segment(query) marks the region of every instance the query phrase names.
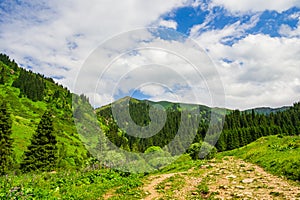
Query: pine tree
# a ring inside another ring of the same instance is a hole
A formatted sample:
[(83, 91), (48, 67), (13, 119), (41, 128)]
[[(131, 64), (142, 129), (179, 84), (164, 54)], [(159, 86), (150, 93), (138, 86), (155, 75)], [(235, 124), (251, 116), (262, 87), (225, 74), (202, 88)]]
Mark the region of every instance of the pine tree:
[(5, 71), (5, 66), (3, 66), (0, 62), (0, 84), (5, 84), (5, 74), (6, 76)]
[(12, 144), (13, 140), (11, 138), (11, 132), (12, 122), (10, 118), (10, 114), (8, 111), (6, 102), (2, 102), (0, 106), (0, 174), (3, 175), (8, 169), (11, 166), (12, 162), (11, 156), (12, 154)]
[(43, 115), (36, 132), (31, 140), (31, 143), (28, 147), (28, 149), (25, 153), (24, 161), (21, 164), (21, 168), (25, 171), (30, 171), (37, 170), (46, 171), (53, 170), (55, 167), (58, 159), (57, 148), (57, 141), (54, 132), (52, 117), (50, 112), (47, 112)]

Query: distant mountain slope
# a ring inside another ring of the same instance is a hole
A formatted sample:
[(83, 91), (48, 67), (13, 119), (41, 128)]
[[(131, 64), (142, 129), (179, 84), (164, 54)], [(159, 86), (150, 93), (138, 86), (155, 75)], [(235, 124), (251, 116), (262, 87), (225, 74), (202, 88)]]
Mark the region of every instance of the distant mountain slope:
[(289, 106), (285, 106), (278, 108), (262, 107), (252, 109), (248, 109), (244, 111), (247, 112), (251, 112), (253, 110), (258, 114), (262, 114), (269, 115), (271, 113), (275, 113), (285, 111), (289, 109), (291, 107)]
[[(296, 135), (300, 133), (300, 107), (299, 103), (295, 103), (294, 106), (277, 108), (257, 108), (244, 111), (224, 109), (214, 109), (201, 105), (174, 103), (165, 101), (155, 102), (147, 100), (140, 100), (128, 97), (125, 97), (110, 104), (97, 109), (96, 110), (98, 118), (103, 125), (107, 127), (106, 136), (119, 147), (125, 147), (133, 151), (137, 151), (144, 152), (149, 146), (158, 146), (163, 147), (171, 141), (176, 135), (182, 124), (187, 135), (194, 138), (192, 142), (195, 143), (203, 141), (208, 141), (213, 146), (217, 140), (216, 146), (219, 151), (235, 149), (250, 143), (263, 136), (280, 134), (287, 135)], [(139, 126), (144, 127), (152, 123), (149, 115), (150, 109), (154, 119), (159, 119), (163, 121), (162, 116), (164, 112), (167, 114), (168, 118), (163, 128), (159, 130), (155, 130), (156, 135), (148, 138), (140, 138), (132, 137), (131, 132), (135, 132), (130, 127), (129, 121), (132, 120)], [(123, 118), (118, 117), (119, 113), (124, 113), (129, 111), (130, 115)], [(210, 125), (212, 113), (213, 112), (217, 119), (215, 123)], [(190, 112), (187, 119), (181, 117), (185, 110)], [(221, 114), (226, 112), (225, 121)], [(165, 109), (162, 114), (159, 106)], [(187, 123), (190, 129), (185, 129)], [(194, 123), (190, 124), (189, 119)], [(191, 142), (191, 137), (187, 140)], [(180, 142), (176, 145), (181, 146)]]

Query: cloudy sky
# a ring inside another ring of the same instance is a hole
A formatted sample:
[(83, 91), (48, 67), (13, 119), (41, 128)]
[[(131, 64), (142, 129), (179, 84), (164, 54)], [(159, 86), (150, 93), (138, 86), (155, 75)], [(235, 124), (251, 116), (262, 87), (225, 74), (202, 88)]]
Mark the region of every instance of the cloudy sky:
[(268, 106), (274, 107), (291, 104), (300, 100), (300, 0), (205, 0), (201, 1), (181, 0), (170, 0), (166, 1), (156, 0), (89, 0), (85, 1), (75, 0), (53, 1), (39, 0), (1, 0), (0, 5), (0, 51), (15, 59), (20, 66), (50, 76), (73, 91), (88, 94), (94, 106), (101, 106), (111, 101), (127, 95), (155, 100), (168, 100), (244, 109), (253, 107)]

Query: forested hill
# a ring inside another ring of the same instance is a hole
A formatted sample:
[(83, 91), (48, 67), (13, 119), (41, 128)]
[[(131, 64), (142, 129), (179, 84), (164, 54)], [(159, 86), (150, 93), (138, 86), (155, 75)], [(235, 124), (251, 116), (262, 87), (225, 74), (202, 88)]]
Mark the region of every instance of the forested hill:
[[(105, 133), (109, 139), (119, 147), (142, 152), (152, 146), (158, 146), (163, 147), (171, 141), (178, 132), (180, 126), (188, 124), (190, 117), (194, 123), (189, 127), (183, 127), (184, 130), (195, 131), (193, 143), (200, 143), (208, 138), (208, 143), (213, 143), (214, 136), (218, 137), (220, 130), (222, 130), (219, 138), (216, 144), (216, 148), (220, 151), (235, 149), (250, 143), (263, 136), (274, 135), (300, 135), (300, 103), (295, 103), (292, 107), (272, 108), (260, 108), (243, 111), (223, 109), (227, 112), (225, 119), (220, 115), (219, 122), (215, 123), (210, 128), (209, 125), (211, 118), (212, 109), (208, 107), (199, 105), (174, 103), (168, 102), (152, 102), (148, 100), (138, 100), (133, 98), (126, 97), (111, 104), (96, 109), (99, 121), (105, 126), (109, 127)], [(129, 106), (130, 116), (134, 122), (140, 126), (147, 126), (152, 122), (148, 114), (151, 107), (153, 119), (158, 119), (162, 118), (162, 112), (166, 112), (167, 119), (165, 124), (162, 129), (158, 130), (156, 135), (146, 138), (140, 138), (132, 137), (130, 132), (132, 131), (127, 119), (123, 118), (119, 119), (118, 124), (127, 130), (127, 132), (120, 130), (116, 122), (114, 115), (118, 115), (117, 111), (113, 114), (111, 109), (120, 111)], [(198, 110), (195, 113), (191, 112), (188, 119), (181, 118), (181, 114), (184, 109), (192, 110)], [(154, 105), (161, 105), (166, 111), (153, 107)], [(129, 105), (123, 103), (129, 98)], [(190, 138), (187, 138), (184, 142), (190, 141)], [(180, 105), (184, 105), (182, 108)]]
[[(4, 128), (10, 129), (12, 142), (4, 145), (12, 146), (12, 151), (10, 156), (12, 161), (10, 168), (18, 168), (25, 156), (24, 152), (33, 147), (29, 145), (34, 143), (33, 139), (36, 131), (41, 121), (43, 115), (47, 112), (51, 113), (51, 127), (56, 138), (55, 148), (56, 148), (55, 154), (57, 167), (73, 167), (82, 166), (86, 161), (88, 157), (88, 152), (85, 148), (80, 139), (73, 121), (72, 100), (72, 93), (62, 86), (54, 82), (53, 79), (32, 72), (19, 67), (14, 60), (12, 60), (6, 55), (0, 53), (0, 102), (2, 114), (4, 114), (9, 118), (5, 121), (0, 115), (0, 124), (3, 124)], [(8, 134), (9, 130), (1, 129), (1, 134)], [(43, 151), (42, 148), (37, 150)], [(45, 165), (50, 164), (46, 162)]]

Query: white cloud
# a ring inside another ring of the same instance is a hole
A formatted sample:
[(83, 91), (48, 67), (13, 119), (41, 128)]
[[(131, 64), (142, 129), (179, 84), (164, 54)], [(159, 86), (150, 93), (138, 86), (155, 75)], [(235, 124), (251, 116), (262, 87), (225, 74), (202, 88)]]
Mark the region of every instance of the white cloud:
[(177, 22), (172, 20), (162, 20), (158, 23), (160, 24), (158, 25), (163, 27), (176, 29), (177, 27)]
[(279, 12), (281, 12), (290, 8), (294, 6), (300, 6), (300, 1), (298, 0), (248, 0), (212, 0), (213, 4), (218, 5), (224, 6), (227, 9), (233, 12), (252, 12), (268, 10), (275, 10)]
[[(272, 38), (267, 35), (260, 34), (256, 35), (249, 35), (232, 46), (223, 45), (219, 42), (224, 36), (225, 31), (213, 31), (204, 33), (195, 39), (200, 43), (205, 43), (213, 59), (217, 64), (225, 90), (227, 106), (231, 108), (239, 108), (243, 109), (252, 107), (265, 106), (269, 106), (273, 107), (285, 105), (290, 105), (294, 102), (299, 101), (299, 72), (300, 60), (299, 56), (300, 48), (300, 38)], [(226, 62), (222, 59), (230, 60), (232, 62)]]
[[(66, 78), (59, 81), (71, 88), (75, 77), (84, 61), (87, 57), (100, 43), (114, 35), (134, 29), (147, 26), (158, 19), (160, 15), (177, 7), (183, 5), (185, 0), (175, 0), (162, 2), (158, 0), (151, 1), (145, 0), (126, 0), (122, 1), (110, 0), (95, 0), (83, 1), (79, 0), (53, 1), (39, 1), (35, 0), (19, 5), (8, 0), (6, 4), (2, 3), (1, 6), (10, 7), (12, 11), (5, 13), (1, 13), (2, 21), (0, 25), (1, 51), (7, 53), (21, 64), (27, 64), (33, 67), (34, 71), (42, 73), (48, 76), (65, 76)], [(33, 61), (26, 61), (24, 58), (29, 56), (32, 57)]]
[[(158, 100), (163, 100), (178, 99), (182, 102), (191, 103), (198, 103), (215, 106), (222, 105), (222, 98), (218, 99), (215, 94), (222, 94), (222, 85), (219, 81), (216, 85), (215, 83), (218, 77), (213, 64), (205, 52), (190, 40), (164, 40), (159, 37), (155, 37), (147, 34), (155, 30), (152, 29), (148, 31), (143, 30), (139, 30), (114, 38), (101, 46), (98, 50), (95, 51), (84, 66), (76, 83), (77, 92), (105, 94), (115, 98), (126, 95), (130, 95), (134, 90), (138, 90), (152, 99)], [(164, 32), (163, 34), (173, 35), (172, 31), (168, 29), (168, 33)], [(144, 40), (136, 40), (144, 36)]]
[(296, 29), (293, 29), (289, 26), (285, 24), (281, 25), (279, 32), (279, 34), (283, 35), (281, 36), (290, 37), (300, 37), (300, 21), (299, 21)]
[(150, 96), (160, 96), (164, 94), (165, 92), (165, 90), (163, 86), (156, 84), (148, 84), (144, 86), (143, 86), (139, 89), (142, 93)]

